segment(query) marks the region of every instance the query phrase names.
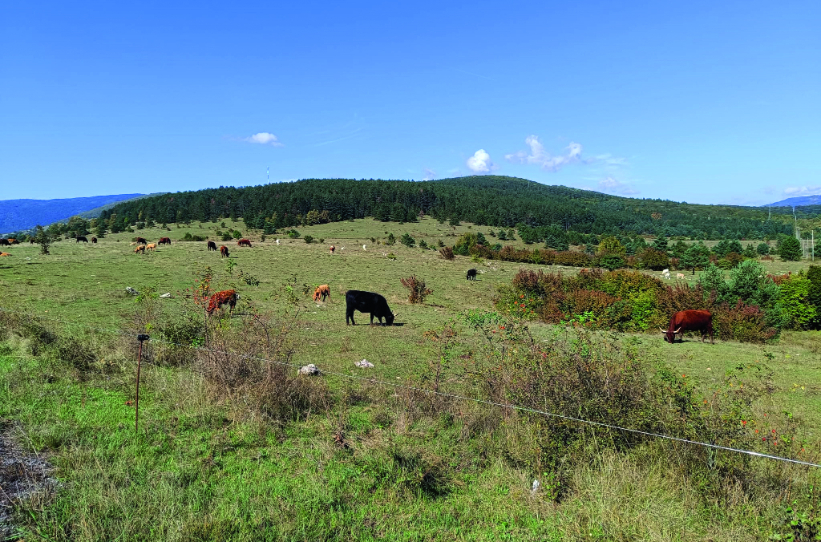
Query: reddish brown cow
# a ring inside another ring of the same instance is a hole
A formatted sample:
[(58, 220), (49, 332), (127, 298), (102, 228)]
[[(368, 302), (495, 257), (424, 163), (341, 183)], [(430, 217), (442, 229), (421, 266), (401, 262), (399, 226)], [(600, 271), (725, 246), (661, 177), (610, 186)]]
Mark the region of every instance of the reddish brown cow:
[(0, 252), (0, 257), (6, 257), (13, 256), (9, 253), (3, 252)]
[(18, 242), (17, 240), (13, 238), (12, 238), (7, 239), (7, 240), (10, 246), (11, 245), (18, 244)]
[(237, 244), (241, 247), (246, 246), (250, 248), (252, 246), (250, 240), (243, 238), (244, 239), (240, 239)]
[(686, 331), (700, 331), (703, 343), (705, 335), (709, 333), (712, 345), (714, 343), (712, 317), (711, 311), (703, 310), (686, 310), (675, 313), (671, 319), (667, 331), (661, 330), (666, 341), (672, 344), (675, 340), (677, 335), (682, 335)]
[(239, 296), (235, 290), (224, 290), (216, 293), (210, 296), (207, 308), (206, 309), (207, 314), (211, 315), (217, 308), (222, 308), (222, 306), (227, 304), (230, 308), (229, 312), (232, 312), (236, 305)]
[(92, 237), (91, 239), (91, 243), (94, 244), (96, 244), (98, 240), (97, 239), (96, 237)]
[(334, 254), (335, 248), (335, 247), (336, 246), (332, 245), (328, 248), (330, 249), (330, 253), (333, 254)]
[(219, 247), (221, 248), (220, 249), (221, 257), (229, 257), (229, 251), (227, 246), (223, 245)]
[(317, 287), (313, 295), (313, 301), (317, 301), (321, 299), (324, 302), (326, 298), (330, 298), (330, 289), (328, 285), (324, 284)]
[(136, 241), (137, 244), (143, 244), (143, 245), (147, 244), (147, 240), (144, 238), (140, 237), (136, 237), (135, 241)]
[(171, 241), (169, 237), (164, 237), (160, 238), (157, 244), (160, 245), (170, 245), (171, 243)]
[(217, 247), (214, 241), (207, 241), (207, 248), (209, 251), (214, 250), (212, 251), (217, 251)]

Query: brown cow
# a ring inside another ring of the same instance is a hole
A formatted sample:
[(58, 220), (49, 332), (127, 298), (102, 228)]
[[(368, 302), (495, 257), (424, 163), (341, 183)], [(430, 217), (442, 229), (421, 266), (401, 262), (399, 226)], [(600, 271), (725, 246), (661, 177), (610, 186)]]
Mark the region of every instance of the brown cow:
[(144, 245), (140, 245), (135, 248), (134, 253), (145, 253), (145, 250), (146, 246)]
[(171, 241), (169, 237), (164, 237), (160, 238), (157, 244), (160, 245), (170, 245), (171, 243)]
[(98, 240), (97, 239), (96, 237), (92, 237), (91, 239), (91, 243), (94, 244), (96, 244)]
[(223, 245), (219, 247), (221, 248), (220, 249), (221, 257), (229, 257), (229, 251), (227, 246)]
[(207, 241), (207, 248), (209, 251), (214, 250), (212, 251), (217, 251), (217, 247), (214, 241)]
[(147, 244), (147, 240), (144, 238), (140, 237), (136, 237), (135, 241), (139, 244), (143, 244), (143, 245)]
[(243, 247), (243, 246), (252, 247), (250, 240), (243, 238), (238, 241), (238, 246)]
[(313, 301), (317, 301), (321, 299), (324, 303), (326, 297), (330, 299), (330, 289), (328, 285), (324, 284), (317, 287), (313, 295)]
[(10, 246), (11, 245), (18, 244), (18, 242), (17, 240), (13, 238), (12, 238), (7, 239), (7, 240)]
[(227, 304), (230, 308), (229, 312), (233, 311), (240, 296), (236, 292), (235, 290), (224, 290), (216, 293), (210, 296), (207, 308), (206, 309), (207, 314), (211, 315), (217, 308), (222, 308), (222, 306)]
[(333, 254), (334, 254), (335, 248), (335, 247), (336, 246), (332, 245), (328, 248), (330, 249), (330, 253)]
[(4, 252), (0, 252), (0, 257), (5, 257), (12, 256), (12, 254)]
[(157, 245), (154, 243), (149, 244), (145, 245), (145, 249), (148, 250), (153, 250), (155, 249)]
[(714, 342), (713, 333), (712, 314), (706, 310), (686, 310), (675, 313), (671, 319), (667, 331), (661, 330), (666, 341), (673, 344), (678, 334), (682, 339), (684, 331), (700, 331), (703, 343), (705, 335), (709, 333), (712, 345)]

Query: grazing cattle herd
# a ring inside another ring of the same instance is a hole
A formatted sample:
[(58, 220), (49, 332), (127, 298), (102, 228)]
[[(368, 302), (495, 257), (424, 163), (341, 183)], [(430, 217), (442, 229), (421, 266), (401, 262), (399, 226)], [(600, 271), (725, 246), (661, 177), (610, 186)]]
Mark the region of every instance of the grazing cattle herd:
[[(391, 311), (384, 296), (377, 293), (357, 290), (348, 290), (345, 295), (346, 305), (346, 325), (355, 324), (353, 312), (369, 313), (371, 326), (375, 317), (381, 325), (393, 325), (397, 315)], [(706, 310), (685, 310), (675, 313), (671, 318), (667, 330), (661, 329), (665, 341), (672, 344), (682, 340), (685, 332), (700, 332), (703, 343), (708, 333), (713, 344), (714, 340), (712, 314)], [(209, 315), (226, 305), (233, 311), (240, 296), (233, 290), (224, 290), (209, 296), (206, 311)], [(136, 237), (132, 245), (137, 244), (133, 253), (144, 254), (148, 251), (154, 251), (159, 245), (171, 245), (171, 238), (162, 236), (156, 243), (148, 243), (144, 237)], [(313, 294), (313, 300), (325, 302), (331, 294), (329, 285), (324, 284), (317, 287)], [(466, 280), (476, 281), (478, 270), (472, 267), (466, 271)], [(0, 246), (10, 246), (20, 243), (14, 238), (0, 238)], [(228, 246), (220, 245), (219, 250), (221, 257), (230, 257)], [(242, 238), (237, 243), (239, 247), (252, 247), (250, 239)], [(208, 240), (207, 251), (217, 251), (216, 242)], [(75, 237), (75, 243), (88, 243), (87, 237), (79, 235)], [(669, 269), (664, 269), (661, 274), (666, 279), (670, 278)], [(329, 245), (329, 252), (333, 255), (336, 249), (335, 245)], [(0, 257), (8, 257), (13, 255), (7, 252), (0, 252)], [(676, 279), (686, 279), (683, 273), (676, 273)], [(97, 244), (98, 238), (91, 237), (91, 244)], [(30, 243), (34, 244), (35, 240), (31, 238)], [(281, 244), (277, 238), (276, 245)]]

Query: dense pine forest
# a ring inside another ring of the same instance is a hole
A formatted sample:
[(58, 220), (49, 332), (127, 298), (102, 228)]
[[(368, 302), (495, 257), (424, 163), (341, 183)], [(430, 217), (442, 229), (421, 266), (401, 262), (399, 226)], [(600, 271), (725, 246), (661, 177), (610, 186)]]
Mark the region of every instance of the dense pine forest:
[(466, 221), (496, 227), (526, 226), (598, 234), (614, 232), (685, 237), (694, 239), (757, 238), (792, 232), (792, 215), (787, 216), (784, 209), (774, 210), (770, 219), (762, 208), (687, 204), (663, 200), (625, 198), (560, 186), (550, 186), (523, 179), (499, 176), (474, 176), (423, 182), (374, 180), (316, 179), (241, 188), (226, 187), (168, 194), (119, 204), (101, 214), (101, 220), (125, 226), (141, 221), (164, 223), (213, 220), (224, 217), (242, 218), (250, 226), (270, 232), (280, 228), (369, 217), (384, 221), (400, 222), (415, 221), (421, 214), (447, 221)]

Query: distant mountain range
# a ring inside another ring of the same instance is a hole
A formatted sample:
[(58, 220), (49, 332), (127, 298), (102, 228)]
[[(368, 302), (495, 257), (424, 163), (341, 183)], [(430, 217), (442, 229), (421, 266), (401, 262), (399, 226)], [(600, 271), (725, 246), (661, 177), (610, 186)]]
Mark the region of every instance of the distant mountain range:
[(803, 196), (790, 198), (766, 205), (766, 207), (793, 207), (817, 205), (821, 205), (821, 195), (813, 195), (811, 196)]
[(10, 233), (30, 229), (37, 225), (48, 225), (81, 214), (86, 218), (92, 218), (98, 216), (104, 210), (117, 203), (143, 196), (143, 194), (122, 194), (62, 199), (40, 200), (30, 199), (0, 200), (0, 233)]

